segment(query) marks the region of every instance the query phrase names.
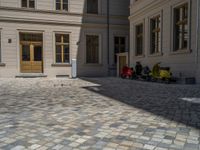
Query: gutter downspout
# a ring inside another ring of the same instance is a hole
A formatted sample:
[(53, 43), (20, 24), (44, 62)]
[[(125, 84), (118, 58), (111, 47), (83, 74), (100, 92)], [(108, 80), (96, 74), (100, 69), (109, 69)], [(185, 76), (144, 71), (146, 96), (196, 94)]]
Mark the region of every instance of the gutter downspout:
[(196, 59), (197, 63), (197, 67), (198, 67), (199, 61), (199, 42), (198, 44), (199, 41), (199, 37), (200, 39), (199, 35), (200, 29), (199, 30), (199, 25), (200, 17), (199, 19), (200, 7), (199, 9), (200, 5), (199, 7), (200, 3), (199, 2), (200, 0), (197, 0), (197, 29), (196, 34), (197, 32), (196, 39), (196, 45), (197, 55), (197, 59), (196, 57), (197, 61)]
[(110, 0), (107, 0), (107, 57), (108, 71), (108, 76), (109, 74), (109, 69), (110, 65), (109, 67), (110, 62), (110, 58), (109, 60), (110, 56), (109, 57), (110, 53), (109, 51), (110, 47)]

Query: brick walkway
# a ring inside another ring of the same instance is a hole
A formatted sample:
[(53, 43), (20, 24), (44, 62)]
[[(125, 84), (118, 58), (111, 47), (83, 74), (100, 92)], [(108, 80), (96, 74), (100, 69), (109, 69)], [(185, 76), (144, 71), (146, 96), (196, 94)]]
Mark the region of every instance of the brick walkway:
[(200, 150), (200, 85), (191, 86), (185, 85), (171, 85), (124, 80), (113, 78), (87, 78), (85, 79), (72, 80), (64, 79), (0, 79), (0, 149), (10, 149), (14, 150), (29, 149), (46, 150), (44, 149), (66, 150), (70, 149), (109, 150), (170, 150)]

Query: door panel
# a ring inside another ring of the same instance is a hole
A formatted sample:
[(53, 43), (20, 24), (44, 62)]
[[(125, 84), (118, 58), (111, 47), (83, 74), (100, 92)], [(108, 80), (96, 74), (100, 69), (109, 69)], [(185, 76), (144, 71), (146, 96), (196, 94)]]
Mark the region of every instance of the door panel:
[(31, 73), (31, 56), (30, 49), (30, 45), (22, 45), (21, 48), (21, 72), (24, 73)]
[(42, 46), (35, 45), (34, 48), (34, 56), (33, 61), (42, 61)]
[(22, 45), (22, 61), (29, 61), (30, 63), (30, 45)]
[(42, 73), (42, 46), (40, 45), (34, 45), (33, 48), (33, 55), (32, 68), (32, 72), (35, 73)]
[(120, 75), (123, 68), (126, 64), (126, 56), (119, 56), (119, 75)]

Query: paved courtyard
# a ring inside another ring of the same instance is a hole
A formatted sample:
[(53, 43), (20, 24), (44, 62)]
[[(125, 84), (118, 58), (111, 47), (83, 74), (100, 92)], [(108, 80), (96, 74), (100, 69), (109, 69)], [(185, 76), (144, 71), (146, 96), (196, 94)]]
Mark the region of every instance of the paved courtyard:
[(93, 150), (183, 150), (200, 150), (200, 85), (181, 85), (150, 83), (112, 78), (89, 78), (73, 80), (67, 79), (45, 79), (0, 79), (0, 149), (5, 150), (11, 150), (32, 149), (43, 150), (47, 149), (62, 150), (80, 150), (84, 149)]

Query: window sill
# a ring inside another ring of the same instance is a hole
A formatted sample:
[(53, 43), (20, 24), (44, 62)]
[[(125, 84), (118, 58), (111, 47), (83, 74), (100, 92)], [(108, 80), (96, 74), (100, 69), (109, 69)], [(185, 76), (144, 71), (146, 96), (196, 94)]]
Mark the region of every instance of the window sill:
[(85, 66), (92, 67), (102, 67), (104, 65), (102, 64), (86, 64), (88, 63), (84, 64)]
[(4, 63), (0, 63), (0, 67), (5, 67), (7, 65)]
[(53, 67), (71, 67), (72, 65), (68, 63), (59, 64), (57, 63), (55, 64), (50, 65)]
[(186, 54), (188, 54), (192, 53), (192, 50), (191, 49), (182, 49), (175, 51), (171, 51), (170, 54), (171, 55)]
[(143, 54), (141, 55), (135, 55), (136, 58), (144, 58), (146, 56)]
[(150, 57), (156, 57), (163, 56), (163, 53), (161, 52), (157, 53), (147, 55)]
[(21, 7), (21, 9), (28, 10), (36, 10), (36, 8), (25, 7)]
[(69, 13), (69, 11), (67, 10), (55, 10), (55, 12), (62, 13)]
[(98, 13), (89, 13), (87, 12), (83, 15), (88, 16), (96, 16), (100, 14)]

